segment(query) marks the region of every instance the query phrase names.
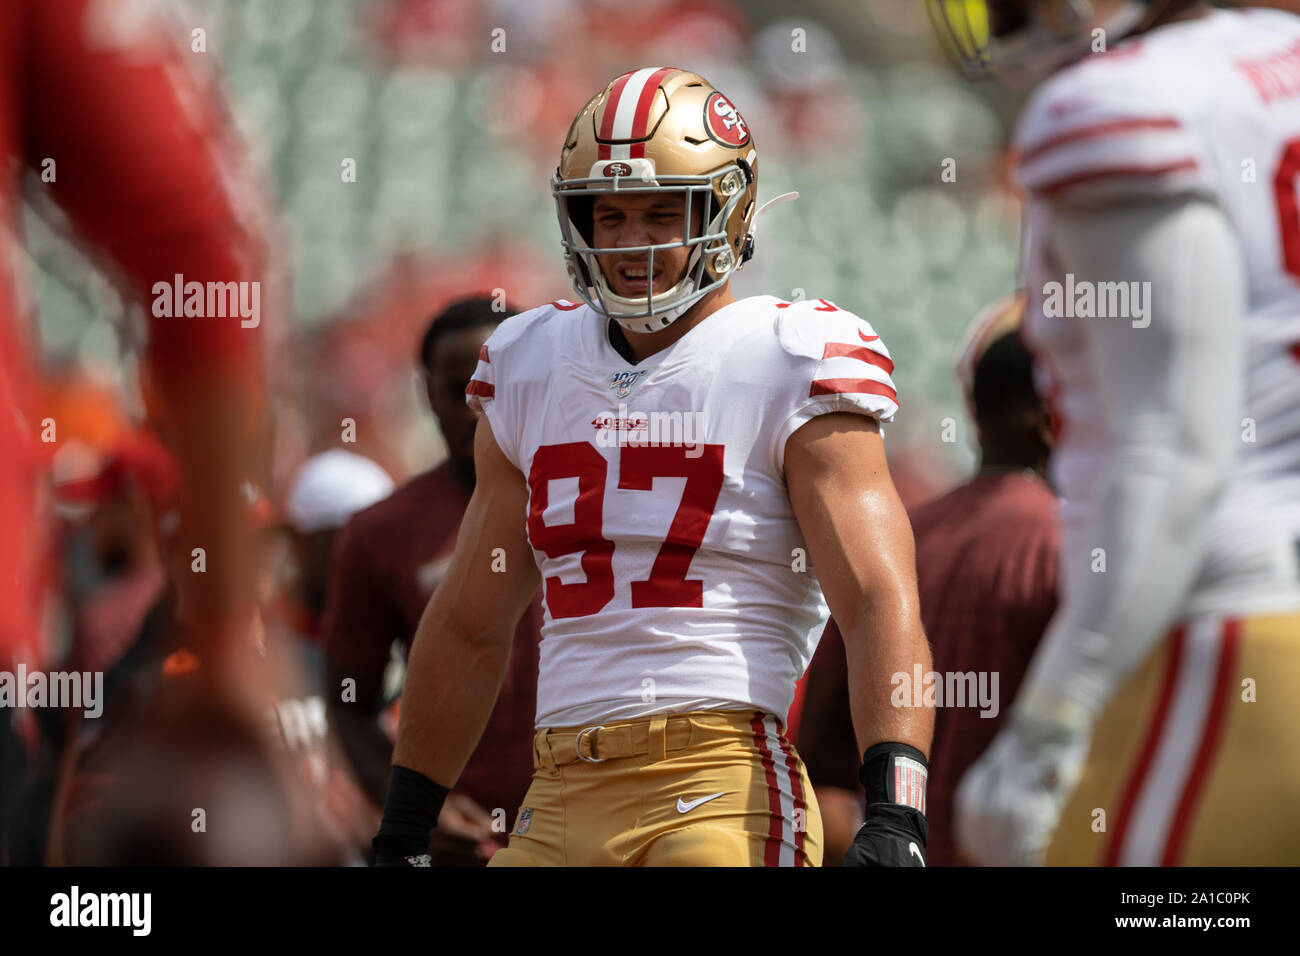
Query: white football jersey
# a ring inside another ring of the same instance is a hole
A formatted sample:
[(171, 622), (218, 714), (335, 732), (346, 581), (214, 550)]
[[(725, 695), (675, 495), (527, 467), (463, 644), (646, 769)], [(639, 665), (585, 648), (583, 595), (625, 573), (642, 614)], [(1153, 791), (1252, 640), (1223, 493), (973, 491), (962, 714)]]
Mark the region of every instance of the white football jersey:
[(1052, 464), (1068, 528), (1071, 508), (1087, 500), (1104, 463), (1103, 398), (1088, 356), (1086, 320), (1044, 316), (1044, 282), (1056, 277), (1043, 241), (1046, 200), (1095, 203), (1192, 190), (1219, 203), (1239, 241), (1249, 297), (1243, 328), (1225, 327), (1222, 334), (1245, 336), (1245, 366), (1241, 447), (1222, 500), (1211, 519), (1209, 547), (1188, 610), (1291, 607), (1300, 593), (1300, 180), (1300, 18), (1276, 10), (1216, 11), (1206, 17), (1164, 26), (1074, 64), (1043, 84), (1028, 103), (1016, 133), (1020, 178), (1026, 193), (1026, 283), (1029, 295), (1025, 337), (1037, 349), (1039, 382), (1064, 423)]
[(785, 718), (829, 614), (790, 504), (784, 478), (784, 444), (795, 430), (819, 414), (846, 410), (888, 422), (897, 409), (890, 356), (867, 322), (820, 299), (791, 303), (763, 295), (735, 301), (710, 315), (675, 343), (632, 366), (609, 344), (606, 317), (586, 306), (559, 301), (509, 318), (489, 338), (467, 392), (469, 403), (485, 412), (502, 451), (529, 481), (527, 535), (543, 580), (545, 614), (540, 651), (537, 727), (568, 726), (651, 714), (725, 708), (753, 708)]

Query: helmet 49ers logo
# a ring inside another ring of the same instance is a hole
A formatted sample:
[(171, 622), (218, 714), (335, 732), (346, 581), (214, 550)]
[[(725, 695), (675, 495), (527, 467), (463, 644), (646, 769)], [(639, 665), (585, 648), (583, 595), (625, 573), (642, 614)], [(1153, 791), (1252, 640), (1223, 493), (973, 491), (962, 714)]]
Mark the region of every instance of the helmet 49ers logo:
[(738, 148), (748, 143), (750, 136), (746, 123), (734, 105), (722, 93), (714, 91), (707, 99), (704, 110), (704, 119), (706, 130), (712, 139), (724, 146)]

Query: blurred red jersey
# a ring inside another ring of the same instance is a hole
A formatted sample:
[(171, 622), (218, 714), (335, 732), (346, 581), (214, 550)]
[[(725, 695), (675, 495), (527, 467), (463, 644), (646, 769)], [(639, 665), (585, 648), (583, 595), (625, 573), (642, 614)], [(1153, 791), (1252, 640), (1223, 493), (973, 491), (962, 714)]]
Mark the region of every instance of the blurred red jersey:
[[(236, 177), (230, 125), (221, 102), (202, 87), (162, 21), (140, 16), (134, 7), (97, 0), (5, 0), (0, 5), (0, 449), (0, 628), (0, 662), (18, 652), (32, 658), (38, 649), (38, 608), (45, 581), (37, 569), (44, 535), (41, 483), (42, 414), (36, 398), (34, 357), (14, 270), (20, 238), (20, 190), (25, 169), (32, 171), (31, 190), (45, 192), (63, 210), (77, 236), (102, 257), (128, 297), (148, 304), (156, 284), (183, 274), (185, 282), (257, 282), (264, 278), (265, 246), (231, 189)], [(177, 422), (187, 422), (186, 407), (197, 391), (233, 374), (252, 389), (260, 384), (261, 333), (234, 317), (158, 318), (146, 307), (154, 382), (168, 400)]]
[(966, 674), (984, 675), (986, 689), (995, 690), (990, 707), (968, 699), (963, 707), (937, 706), (927, 791), (928, 865), (958, 865), (951, 826), (952, 797), (963, 773), (984, 750), (1003, 722), (1037, 645), (1057, 606), (1059, 531), (1056, 501), (1047, 484), (1029, 472), (982, 475), (912, 512), (915, 539), (922, 622), (932, 647), (933, 670), (941, 675)]

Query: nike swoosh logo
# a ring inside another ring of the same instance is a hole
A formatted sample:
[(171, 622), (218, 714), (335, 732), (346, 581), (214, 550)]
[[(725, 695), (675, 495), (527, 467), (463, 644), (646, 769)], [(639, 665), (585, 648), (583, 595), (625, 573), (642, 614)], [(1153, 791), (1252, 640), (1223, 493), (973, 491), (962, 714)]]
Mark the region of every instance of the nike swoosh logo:
[(863, 341), (866, 342), (874, 341), (879, 339), (879, 335), (873, 335), (869, 336), (865, 335), (858, 329), (858, 334)]
[(923, 868), (926, 864), (924, 858), (915, 842), (909, 842), (909, 852), (916, 855), (920, 861)]
[(684, 814), (705, 803), (723, 796), (727, 792), (723, 791), (688, 802), (684, 801), (680, 796), (677, 800), (677, 810), (680, 814)]

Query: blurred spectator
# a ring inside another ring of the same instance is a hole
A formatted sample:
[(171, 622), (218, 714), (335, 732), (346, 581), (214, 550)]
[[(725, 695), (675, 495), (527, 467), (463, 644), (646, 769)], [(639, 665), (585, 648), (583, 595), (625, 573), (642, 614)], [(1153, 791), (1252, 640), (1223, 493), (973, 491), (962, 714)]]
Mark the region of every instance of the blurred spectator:
[(144, 431), (125, 439), (100, 474), (86, 481), (61, 483), (55, 487), (58, 500), (65, 508), (75, 500), (92, 506), (82, 526), (90, 538), (91, 581), (69, 586), (69, 595), (81, 598), (74, 602), (74, 640), (70, 663), (75, 670), (106, 671), (116, 664), (139, 633), (146, 615), (164, 591), (166, 575), (158, 552), (157, 521), (175, 507), (176, 481), (174, 460), (157, 439)]
[(1018, 325), (1024, 309), (1023, 296), (999, 302), (978, 319), (958, 371), (977, 427), (981, 458), (975, 478), (913, 513), (923, 623), (933, 647), (934, 670), (941, 675), (972, 673), (998, 677), (995, 710), (985, 714), (973, 700), (958, 708), (945, 703), (937, 712), (927, 800), (932, 833), (926, 858), (934, 865), (959, 865), (952, 838), (951, 800), (960, 777), (991, 741), (1014, 698), (1032, 655), (1057, 606), (1059, 530), (1056, 501), (1045, 479), (1052, 434), (1049, 415), (1033, 384), (1032, 358), (1018, 337)]
[(387, 472), (368, 458), (340, 449), (332, 449), (309, 458), (298, 470), (287, 496), (285, 507), (285, 525), (293, 552), (296, 577), (293, 597), (282, 603), (281, 609), (297, 633), (314, 642), (320, 640), (320, 621), (326, 609), (330, 557), (337, 534), (353, 515), (390, 495), (395, 486)]
[[(494, 298), (482, 297), (457, 301), (438, 315), (429, 326), (418, 351), (428, 401), (442, 431), (450, 455), (445, 463), (410, 480), (389, 498), (357, 514), (340, 535), (333, 561), (324, 639), (328, 658), (331, 714), (366, 793), (377, 807), (383, 804), (391, 764), (392, 738), (379, 721), (388, 704), (384, 681), (392, 647), (397, 644), (403, 659), (428, 601), (450, 561), (460, 523), (474, 487), (474, 415), (465, 405), (464, 392), (488, 336), (505, 315)], [(444, 808), (430, 848), (435, 866), (482, 864), (505, 840), (506, 819), (519, 807), (532, 776), (532, 740), (536, 701), (537, 653), (541, 620), (540, 602), (536, 601), (519, 623), (508, 670), (484, 734)]]
[[(57, 420), (67, 424), (52, 463), (55, 505), (63, 519), (58, 536), (63, 567), (63, 592), (70, 618), (71, 644), (66, 648), (56, 645), (50, 662), (74, 671), (117, 675), (138, 639), (146, 618), (164, 593), (167, 578), (158, 553), (157, 517), (175, 508), (175, 461), (149, 432), (127, 433), (116, 401), (108, 390), (92, 390), (81, 394), (82, 401), (70, 401), (82, 386), (60, 380), (55, 403), (67, 413)], [(53, 709), (21, 710), (15, 716), (25, 735), (24, 771), (14, 793), (13, 828), (8, 834), (9, 864), (38, 865), (44, 858), (50, 809), (58, 779), (59, 756), (80, 731), (80, 744), (90, 737), (77, 712)], [(104, 697), (117, 693), (116, 680), (105, 680)], [(102, 427), (108, 421), (119, 421), (123, 429)], [(95, 413), (84, 407), (87, 403), (99, 410)]]
[(288, 459), (278, 487), (287, 486), (298, 463), (315, 449), (338, 446), (342, 435), (356, 442), (347, 447), (374, 461), (399, 480), (421, 470), (443, 450), (427, 425), (427, 408), (422, 386), (412, 390), (411, 344), (425, 334), (432, 304), (450, 302), (467, 287), (489, 290), (504, 303), (507, 288), (511, 298), (545, 302), (568, 287), (553, 262), (544, 260), (532, 245), (510, 241), (467, 248), (445, 256), (394, 255), (379, 273), (324, 327), (301, 333), (294, 350), (303, 357), (289, 372), (295, 379), (293, 401), (285, 417), (296, 418), (296, 434), (289, 436), (276, 420), (280, 454), (289, 456), (288, 443), (301, 441), (299, 452)]
[(445, 68), (465, 67), (473, 63), (486, 51), (489, 34), (478, 5), (465, 3), (460, 0), (380, 0), (362, 7), (359, 26), (375, 52), (395, 64), (427, 64)]
[[(928, 865), (959, 865), (951, 830), (951, 799), (961, 775), (993, 738), (1057, 604), (1057, 554), (1059, 531), (1056, 502), (1044, 476), (1052, 442), (1049, 415), (1034, 387), (1031, 356), (1019, 339), (1018, 327), (1025, 303), (1019, 294), (994, 304), (976, 319), (959, 360), (958, 376), (976, 427), (981, 454), (978, 473), (968, 482), (912, 511), (922, 618), (933, 652), (933, 669), (938, 675), (983, 674), (988, 689), (997, 675), (996, 694), (987, 712), (973, 700), (958, 708), (945, 701), (937, 708), (927, 793)], [(843, 647), (832, 621), (809, 671), (801, 749), (823, 806), (829, 865), (831, 848), (848, 846), (859, 818), (852, 811), (861, 801), (855, 771), (859, 761), (849, 713)]]

